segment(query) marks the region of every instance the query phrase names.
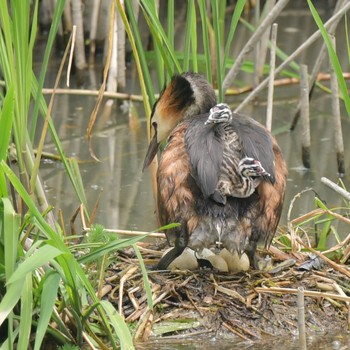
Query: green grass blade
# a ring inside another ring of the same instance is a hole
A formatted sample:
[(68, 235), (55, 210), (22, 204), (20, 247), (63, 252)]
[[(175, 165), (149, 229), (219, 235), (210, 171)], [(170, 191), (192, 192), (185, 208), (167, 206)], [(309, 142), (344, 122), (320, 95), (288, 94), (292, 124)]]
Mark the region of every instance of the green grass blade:
[(144, 285), (145, 290), (146, 292), (148, 305), (149, 309), (153, 310), (153, 301), (152, 292), (148, 277), (147, 271), (144, 263), (143, 258), (141, 254), (139, 249), (136, 244), (133, 244), (133, 247), (137, 256), (141, 268)]
[[(158, 88), (160, 91), (163, 87), (165, 82), (164, 71), (164, 62), (162, 57), (160, 48), (163, 46), (159, 45), (154, 45), (154, 49), (156, 68), (158, 80)], [(159, 14), (157, 10), (157, 8), (156, 1), (151, 1), (150, 3), (154, 17), (158, 20), (156, 21), (160, 23)]]
[[(0, 111), (1, 140), (0, 145), (0, 160), (6, 160), (11, 138), (11, 131), (13, 122), (14, 100), (14, 88), (12, 83), (7, 92), (3, 103), (3, 107)], [(2, 171), (0, 171), (0, 197), (7, 197), (8, 195), (7, 186), (6, 182), (5, 177)]]
[(345, 31), (346, 39), (347, 49), (349, 65), (350, 65), (350, 43), (349, 39), (348, 24), (348, 17), (346, 12), (345, 14), (345, 22), (344, 20), (345, 24), (344, 23), (345, 27)]
[(140, 81), (140, 85), (143, 98), (144, 107), (146, 115), (149, 116), (151, 113), (151, 109), (150, 105), (153, 105), (155, 101), (153, 86), (144, 52), (136, 20), (133, 11), (131, 0), (126, 0), (125, 4), (128, 15), (128, 19), (120, 1), (120, 0), (117, 1), (118, 10), (122, 18), (125, 28), (127, 34), (129, 38), (133, 53)]
[(130, 332), (122, 317), (118, 313), (115, 308), (110, 302), (103, 300), (100, 303), (103, 308), (105, 311), (115, 332), (118, 336), (121, 342), (121, 349), (126, 350), (132, 350), (134, 349), (133, 342)]
[[(7, 198), (2, 198), (0, 202), (0, 240), (3, 244), (3, 257), (1, 257), (1, 263), (3, 263), (5, 268), (5, 277), (6, 281), (10, 278), (15, 268), (17, 258), (18, 238), (20, 230), (20, 215), (16, 214), (9, 199)], [(14, 327), (12, 314), (9, 314), (8, 319), (8, 337), (10, 344), (15, 337), (13, 331)], [(7, 285), (6, 289), (8, 292), (9, 288)]]
[(163, 58), (166, 68), (171, 75), (175, 74), (171, 67), (173, 65), (175, 66), (175, 70), (177, 73), (181, 72), (181, 67), (178, 61), (173, 47), (170, 46), (169, 42), (162, 26), (158, 18), (157, 18), (152, 10), (151, 0), (145, 0), (141, 2), (144, 15), (147, 22), (155, 40), (155, 45), (157, 45)]
[[(174, 4), (174, 0), (168, 0), (167, 13), (167, 37), (169, 44), (171, 47), (175, 47), (174, 44), (174, 21), (175, 17)], [(174, 63), (170, 63), (172, 71), (174, 71)], [(170, 78), (169, 74), (166, 78)]]
[(31, 330), (32, 322), (33, 296), (33, 287), (32, 278), (31, 274), (27, 274), (22, 281), (23, 286), (21, 298), (21, 312), (19, 326), (20, 329), (19, 334), (18, 345), (18, 349), (28, 349), (29, 347), (30, 334)]
[(1, 138), (0, 147), (0, 160), (6, 159), (11, 136), (11, 132), (13, 119), (14, 103), (14, 87), (12, 83), (7, 91), (3, 104), (3, 108), (0, 112)]
[(225, 76), (225, 71), (227, 63), (227, 61), (230, 56), (230, 52), (231, 46), (235, 32), (238, 23), (241, 17), (246, 1), (247, 0), (238, 0), (235, 6), (235, 9), (232, 18), (230, 26), (230, 28), (226, 42), (223, 60), (222, 72), (222, 76)]
[(213, 25), (215, 37), (216, 59), (216, 76), (217, 82), (216, 80), (218, 91), (218, 101), (221, 102), (223, 101), (222, 81), (221, 58), (221, 54), (220, 49), (221, 51), (220, 29), (219, 8), (218, 0), (212, 0), (211, 2), (212, 6), (213, 20)]
[(7, 286), (6, 293), (3, 297), (0, 303), (0, 326), (4, 321), (7, 317), (8, 317), (10, 313), (17, 304), (21, 295), (23, 287), (23, 280), (19, 280)]
[(23, 280), (27, 274), (48, 263), (53, 259), (62, 254), (62, 251), (48, 244), (41, 247), (33, 254), (25, 259), (17, 268), (11, 276), (8, 281), (8, 285), (18, 280)]
[(202, 36), (204, 52), (205, 61), (206, 75), (208, 80), (211, 85), (212, 83), (212, 75), (211, 58), (211, 54), (209, 42), (209, 31), (208, 26), (207, 24), (209, 20), (207, 14), (206, 5), (206, 1), (204, 0), (198, 0), (199, 9), (200, 13), (202, 29)]
[(73, 178), (74, 176), (74, 181), (76, 192), (80, 201), (85, 206), (83, 207), (88, 208), (88, 203), (86, 197), (84, 186), (81, 176), (78, 163), (76, 158), (71, 158), (69, 159), (70, 169), (72, 170)]
[(187, 4), (187, 12), (185, 30), (184, 53), (183, 67), (182, 67), (185, 72), (190, 70), (190, 60), (191, 56), (190, 54), (191, 50), (191, 46), (193, 31), (192, 29), (193, 25), (192, 25), (194, 18), (194, 0), (189, 0)]
[(350, 97), (347, 89), (347, 85), (343, 76), (342, 69), (339, 60), (335, 51), (328, 33), (324, 26), (322, 21), (313, 4), (311, 0), (307, 0), (309, 6), (313, 17), (319, 29), (326, 44), (328, 51), (331, 63), (333, 67), (337, 77), (340, 89), (342, 93), (344, 99), (345, 107), (347, 111), (348, 116), (350, 119)]
[(34, 350), (40, 350), (41, 344), (45, 336), (48, 325), (52, 314), (52, 310), (54, 309), (57, 296), (57, 290), (61, 279), (58, 273), (47, 273), (44, 282), (40, 300), (40, 316), (36, 332)]
[[(44, 83), (45, 78), (48, 64), (52, 48), (55, 41), (58, 28), (61, 22), (61, 19), (65, 3), (65, 0), (59, 0), (55, 2), (55, 7), (51, 25), (44, 54), (43, 59), (41, 63), (41, 68), (40, 75), (38, 83), (37, 96), (36, 95), (32, 116), (30, 132), (29, 133), (31, 142), (35, 141), (34, 140), (37, 124), (37, 120), (40, 104), (40, 97)], [(37, 11), (33, 12), (37, 14)]]
[(0, 231), (0, 237), (3, 237), (4, 248), (5, 272), (6, 280), (8, 280), (13, 273), (15, 267), (17, 256), (17, 251), (19, 234), (20, 224), (20, 216), (16, 214), (9, 199), (7, 198), (2, 198), (0, 205), (1, 222)]
[(193, 9), (191, 9), (192, 14), (191, 17), (191, 33), (192, 33), (191, 37), (191, 41), (192, 61), (192, 68), (193, 72), (198, 72), (198, 63), (197, 56), (198, 58), (197, 46), (198, 48), (197, 39), (197, 22), (196, 9), (194, 5), (194, 0), (191, 2)]
[(121, 239), (104, 244), (100, 247), (95, 249), (91, 252), (87, 254), (86, 254), (78, 259), (79, 263), (83, 264), (91, 262), (96, 260), (112, 251), (119, 250), (132, 245), (133, 244), (145, 238), (148, 235), (141, 235), (141, 236), (125, 239)]

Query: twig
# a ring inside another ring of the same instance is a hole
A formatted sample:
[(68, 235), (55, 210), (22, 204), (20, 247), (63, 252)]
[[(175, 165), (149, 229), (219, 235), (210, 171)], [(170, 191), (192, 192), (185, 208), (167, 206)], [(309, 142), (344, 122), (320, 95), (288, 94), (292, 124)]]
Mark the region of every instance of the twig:
[[(69, 88), (70, 84), (70, 75), (72, 64), (74, 52), (76, 37), (76, 30), (77, 26), (73, 24), (72, 31), (71, 39), (72, 43), (70, 53), (67, 70), (67, 77), (66, 84)], [(54, 88), (54, 90), (56, 94), (56, 90)]]
[(302, 287), (298, 287), (297, 292), (297, 299), (298, 319), (299, 340), (299, 343), (300, 349), (305, 350), (307, 349), (306, 342), (305, 321), (305, 317), (304, 296), (304, 288)]
[(321, 180), (322, 183), (329, 187), (336, 192), (346, 199), (350, 201), (350, 192), (347, 191), (339, 186), (338, 185), (327, 178), (326, 177), (322, 177)]
[(275, 74), (274, 73), (275, 67), (276, 53), (276, 49), (277, 31), (278, 27), (277, 23), (274, 23), (271, 30), (271, 39), (270, 60), (270, 73), (269, 75), (270, 79), (268, 87), (267, 113), (266, 126), (269, 131), (271, 131), (272, 125), (273, 100), (274, 86), (274, 78)]
[[(350, 297), (331, 293), (327, 293), (315, 291), (312, 291), (304, 290), (304, 296), (315, 298), (327, 298), (339, 300), (346, 302), (350, 302)], [(289, 288), (271, 287), (267, 288), (263, 287), (256, 287), (255, 290), (258, 293), (279, 294), (292, 294), (296, 295), (298, 294), (298, 290), (293, 288)]]
[[(55, 95), (62, 94), (74, 95), (87, 96), (98, 96), (100, 92), (98, 90), (78, 89), (67, 89), (59, 88), (55, 90)], [(103, 97), (128, 100), (141, 102), (143, 101), (143, 97), (141, 95), (137, 95), (117, 92), (114, 92), (102, 91)], [(55, 89), (47, 88), (43, 88), (42, 91), (43, 94), (52, 94), (54, 90)]]
[(124, 274), (120, 280), (119, 291), (119, 303), (118, 301), (119, 314), (123, 317), (124, 317), (123, 310), (123, 301), (124, 285), (125, 281), (129, 279), (138, 269), (138, 266), (131, 266), (128, 271)]
[(249, 341), (250, 339), (234, 329), (229, 325), (225, 322), (224, 321), (222, 325), (231, 332), (236, 335), (245, 340)]
[[(128, 230), (114, 229), (110, 229), (104, 228), (104, 231), (108, 233), (115, 233), (127, 236), (131, 236), (148, 235), (148, 237), (157, 238), (165, 238), (165, 234), (163, 233), (159, 233), (155, 232), (151, 233), (144, 231), (134, 231)], [(82, 229), (86, 232), (90, 232), (91, 230), (91, 228), (86, 227)]]

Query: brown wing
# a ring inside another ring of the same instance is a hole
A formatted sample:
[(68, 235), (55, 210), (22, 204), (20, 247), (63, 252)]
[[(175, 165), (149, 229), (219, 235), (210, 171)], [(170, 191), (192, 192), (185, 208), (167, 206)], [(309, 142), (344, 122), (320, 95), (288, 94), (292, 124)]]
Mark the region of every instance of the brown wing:
[(280, 219), (284, 197), (286, 184), (287, 172), (287, 166), (282, 156), (281, 151), (275, 139), (272, 137), (275, 166), (275, 174), (276, 180), (274, 184), (267, 182), (262, 182), (258, 188), (259, 197), (260, 197), (259, 203), (260, 211), (254, 224), (253, 225), (252, 241), (263, 243), (266, 247), (269, 246), (274, 236)]
[[(158, 193), (158, 214), (159, 220), (162, 225), (175, 222), (185, 224), (189, 233), (197, 226), (198, 218), (195, 213), (195, 200), (193, 190), (197, 188), (190, 174), (190, 163), (184, 141), (184, 135), (188, 127), (188, 122), (182, 122), (172, 132), (167, 145), (163, 151), (160, 159), (157, 173)], [(176, 229), (171, 231), (176, 234)]]

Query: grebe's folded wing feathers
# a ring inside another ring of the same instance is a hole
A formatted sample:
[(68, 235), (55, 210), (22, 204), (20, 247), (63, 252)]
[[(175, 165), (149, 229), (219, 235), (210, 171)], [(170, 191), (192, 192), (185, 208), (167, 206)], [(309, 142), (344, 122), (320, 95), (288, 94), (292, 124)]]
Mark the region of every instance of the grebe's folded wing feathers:
[(274, 155), (271, 135), (269, 133), (263, 126), (251, 118), (240, 115), (234, 113), (231, 123), (238, 134), (242, 145), (242, 151), (246, 157), (250, 157), (259, 160), (262, 166), (270, 175), (268, 179), (271, 183), (275, 183), (275, 172)]
[(192, 175), (202, 192), (206, 198), (214, 194), (219, 177), (223, 154), (223, 149), (224, 147), (219, 135), (215, 132), (213, 128), (204, 124), (209, 114), (205, 114), (203, 115), (197, 116), (190, 121), (191, 125), (187, 130), (185, 136), (185, 143), (187, 148), (192, 170)]

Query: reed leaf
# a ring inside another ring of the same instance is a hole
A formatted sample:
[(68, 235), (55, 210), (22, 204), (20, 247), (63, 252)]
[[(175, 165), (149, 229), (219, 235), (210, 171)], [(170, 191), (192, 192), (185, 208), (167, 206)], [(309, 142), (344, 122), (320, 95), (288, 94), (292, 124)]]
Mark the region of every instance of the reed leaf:
[(227, 60), (229, 59), (230, 55), (230, 51), (235, 32), (238, 23), (241, 17), (246, 1), (247, 0), (238, 0), (235, 6), (234, 12), (231, 20), (229, 32), (226, 41), (225, 49), (223, 58), (222, 73), (222, 77), (223, 75), (224, 77), (227, 64)]
[(99, 247), (97, 247), (91, 252), (86, 254), (78, 259), (78, 262), (82, 264), (89, 263), (98, 259), (104, 255), (105, 255), (113, 251), (119, 250), (129, 246), (147, 237), (147, 233), (146, 235), (141, 235), (136, 237), (125, 239), (121, 239), (107, 243), (108, 244), (103, 244)]
[(145, 266), (144, 261), (139, 249), (136, 244), (133, 244), (133, 247), (136, 254), (141, 268), (144, 286), (146, 292), (148, 307), (151, 310), (153, 310), (153, 299), (151, 287), (148, 277), (147, 271)]
[(350, 42), (349, 38), (348, 23), (348, 16), (346, 12), (345, 14), (345, 22), (344, 20), (345, 24), (344, 23), (345, 27), (345, 33), (346, 37), (347, 51), (349, 64), (350, 66)]
[[(175, 13), (174, 8), (174, 0), (168, 0), (167, 13), (167, 36), (169, 43), (169, 44), (171, 47), (175, 47), (174, 44), (174, 35), (175, 37), (174, 28)], [(172, 70), (174, 70), (174, 63), (170, 63)], [(170, 77), (169, 72), (165, 72), (167, 73), (167, 78), (169, 79)]]
[[(156, 44), (159, 48), (161, 54), (164, 61), (165, 66), (170, 75), (181, 72), (181, 67), (178, 61), (173, 47), (169, 43), (168, 39), (160, 22), (159, 19), (154, 12), (151, 4), (151, 0), (144, 0), (141, 4), (144, 15), (149, 27), (151, 31)], [(173, 71), (172, 65), (176, 66)]]
[(208, 21), (209, 21), (206, 8), (206, 4), (205, 0), (198, 0), (199, 10), (201, 19), (202, 31), (202, 37), (204, 52), (204, 53), (206, 76), (209, 82), (212, 84), (212, 76), (211, 55), (209, 41), (209, 34)]
[(19, 326), (19, 330), (18, 349), (26, 349), (30, 348), (30, 333), (32, 325), (32, 320), (33, 298), (33, 285), (32, 278), (31, 274), (26, 274), (22, 280), (21, 309)]
[[(146, 115), (150, 115), (151, 111), (150, 105), (153, 105), (155, 101), (153, 87), (152, 82), (147, 64), (145, 57), (143, 48), (137, 24), (133, 11), (132, 4), (131, 0), (125, 0), (126, 9), (128, 14), (128, 19), (120, 1), (120, 0), (117, 1), (118, 10), (122, 18), (125, 28), (127, 34), (129, 38), (133, 53), (140, 81), (140, 85), (143, 98), (144, 107)], [(150, 130), (148, 125), (148, 130)]]
[[(2, 138), (0, 144), (0, 160), (6, 160), (10, 143), (12, 125), (13, 121), (14, 101), (14, 87), (11, 83), (7, 92), (3, 103), (3, 107), (0, 111), (0, 121)], [(0, 171), (0, 197), (8, 197), (7, 185), (5, 177), (2, 171)]]
[(322, 21), (318, 13), (311, 0), (307, 0), (311, 12), (316, 24), (321, 32), (323, 39), (326, 44), (331, 63), (333, 67), (336, 74), (340, 89), (342, 93), (344, 100), (345, 107), (347, 111), (348, 116), (350, 119), (350, 97), (347, 89), (347, 85), (344, 78), (339, 60), (335, 51), (328, 33), (324, 26)]
[(115, 332), (118, 336), (120, 340), (121, 344), (121, 349), (127, 350), (131, 350), (134, 349), (132, 338), (130, 334), (130, 332), (125, 323), (123, 319), (118, 313), (115, 309), (115, 308), (111, 303), (104, 300), (103, 299), (100, 303), (103, 308), (104, 309)]
[[(35, 100), (32, 116), (30, 129), (29, 134), (30, 140), (33, 144), (37, 125), (37, 119), (40, 108), (40, 99), (42, 96), (42, 90), (44, 83), (51, 51), (54, 44), (59, 25), (61, 24), (61, 19), (65, 3), (65, 0), (57, 0), (54, 11), (51, 25), (43, 57), (41, 64), (41, 69), (39, 78), (38, 83), (37, 94), (38, 95), (34, 96)], [(35, 16), (37, 16), (37, 10), (34, 11)], [(37, 28), (34, 24), (32, 28)], [(37, 22), (33, 20), (33, 24)]]
[[(185, 31), (185, 35), (184, 50), (183, 71), (190, 71), (190, 61), (192, 57), (192, 63), (194, 72), (198, 71), (197, 61), (195, 57), (197, 53), (196, 46), (196, 41), (197, 43), (196, 36), (197, 38), (196, 27), (195, 6), (194, 0), (189, 0), (187, 6), (187, 11)], [(191, 47), (193, 44), (192, 51), (192, 56), (191, 55)]]
[(221, 60), (221, 53), (220, 26), (219, 11), (219, 7), (218, 0), (211, 0), (212, 9), (213, 17), (213, 25), (215, 37), (216, 59), (216, 82), (218, 90), (218, 101), (221, 102), (223, 101), (222, 77)]
[(40, 350), (42, 342), (46, 334), (46, 333), (52, 313), (53, 308), (54, 309), (57, 296), (58, 285), (59, 285), (61, 278), (58, 273), (54, 272), (46, 273), (43, 284), (43, 286), (40, 297), (40, 317), (37, 326), (35, 339), (34, 350)]

